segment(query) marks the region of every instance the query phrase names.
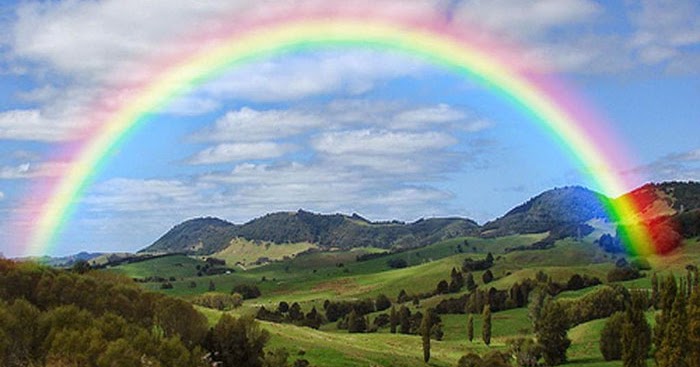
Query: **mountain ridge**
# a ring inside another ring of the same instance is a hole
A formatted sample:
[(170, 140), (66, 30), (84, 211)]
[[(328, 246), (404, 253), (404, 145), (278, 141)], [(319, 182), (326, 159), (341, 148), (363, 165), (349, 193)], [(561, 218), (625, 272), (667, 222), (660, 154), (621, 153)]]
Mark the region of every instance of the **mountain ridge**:
[(193, 254), (208, 255), (224, 249), (236, 238), (278, 244), (307, 242), (317, 244), (321, 249), (365, 247), (375, 247), (391, 250), (419, 247), (441, 240), (464, 236), (498, 237), (507, 235), (548, 232), (574, 227), (598, 218), (607, 218), (604, 203), (631, 197), (642, 206), (641, 215), (648, 218), (663, 217), (672, 218), (681, 212), (700, 209), (700, 182), (671, 182), (649, 183), (616, 198), (609, 198), (602, 194), (581, 186), (568, 186), (547, 190), (514, 207), (502, 216), (486, 223), (482, 226), (470, 219), (458, 217), (436, 218), (424, 218), (408, 223), (396, 220), (372, 222), (358, 214), (321, 214), (302, 210), (270, 213), (241, 224), (235, 224), (218, 218), (206, 217), (190, 219), (175, 226), (152, 244), (138, 252), (180, 252)]

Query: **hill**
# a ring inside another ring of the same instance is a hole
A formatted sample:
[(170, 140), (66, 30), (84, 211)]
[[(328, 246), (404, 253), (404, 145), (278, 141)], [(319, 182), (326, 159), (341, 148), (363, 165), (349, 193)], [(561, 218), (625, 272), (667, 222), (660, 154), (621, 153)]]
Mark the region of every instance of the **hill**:
[(421, 219), (411, 224), (397, 221), (385, 222), (371, 222), (356, 214), (350, 216), (339, 214), (324, 215), (300, 210), (296, 212), (281, 212), (269, 214), (241, 225), (236, 225), (217, 218), (201, 218), (189, 220), (177, 225), (141, 252), (177, 252), (197, 254), (211, 254), (224, 250), (240, 238), (250, 241), (257, 241), (276, 244), (307, 243), (316, 245), (323, 249), (337, 248), (346, 249), (361, 247), (371, 247), (390, 249), (419, 247), (445, 239), (476, 234), (479, 230), (478, 224), (474, 221), (462, 218), (441, 218)]
[(636, 220), (648, 220), (662, 216), (672, 216), (682, 213), (700, 209), (700, 182), (675, 182), (651, 183), (642, 186), (620, 197), (623, 198), (630, 198), (639, 206), (640, 214)]
[(496, 237), (516, 234), (535, 233), (545, 232), (571, 225), (584, 223), (592, 219), (607, 217), (603, 204), (608, 198), (601, 194), (582, 187), (575, 186), (554, 189), (544, 192), (511, 210), (503, 216), (493, 221), (486, 223), (482, 228), (482, 235), (488, 237)]

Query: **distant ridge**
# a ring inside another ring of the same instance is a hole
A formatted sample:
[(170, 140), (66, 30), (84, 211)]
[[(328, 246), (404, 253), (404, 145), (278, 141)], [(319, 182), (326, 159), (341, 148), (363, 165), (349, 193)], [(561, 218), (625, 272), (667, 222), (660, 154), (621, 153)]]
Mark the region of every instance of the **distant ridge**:
[[(464, 236), (478, 236), (491, 237), (552, 231), (559, 232), (566, 228), (574, 228), (593, 219), (608, 217), (602, 203), (613, 199), (579, 185), (548, 190), (513, 208), (501, 217), (480, 226), (472, 220), (458, 217), (421, 219), (411, 223), (396, 221), (371, 222), (358, 214), (321, 214), (304, 211), (271, 213), (239, 225), (220, 219), (211, 217), (191, 219), (175, 226), (142, 252), (169, 253), (212, 254), (227, 248), (233, 239), (241, 238), (251, 241), (280, 244), (291, 243), (312, 243), (323, 249), (339, 248), (344, 249), (368, 246), (394, 250), (424, 246), (445, 239)], [(650, 220), (657, 218), (682, 221), (683, 235), (690, 236), (698, 231), (695, 222), (700, 210), (700, 182), (665, 182), (647, 184), (624, 195), (633, 195), (636, 201), (642, 203), (641, 220)]]
[(564, 226), (584, 223), (595, 218), (605, 218), (607, 215), (602, 203), (610, 199), (599, 193), (580, 186), (575, 186), (548, 190), (532, 198), (526, 202), (512, 209), (502, 217), (486, 223), (482, 228), (482, 235), (492, 237), (518, 234), (546, 232)]
[(140, 252), (182, 252), (200, 254), (211, 254), (227, 247), (233, 239), (239, 237), (253, 241), (262, 241), (280, 244), (307, 242), (316, 244), (322, 248), (351, 248), (369, 246), (388, 249), (418, 247), (440, 240), (469, 235), (478, 235), (479, 225), (472, 220), (461, 218), (439, 218), (421, 219), (411, 224), (397, 221), (385, 222), (371, 222), (356, 214), (349, 216), (341, 214), (319, 214), (300, 210), (296, 212), (281, 212), (268, 214), (239, 226), (217, 218), (199, 218), (189, 220), (177, 225), (152, 244)]

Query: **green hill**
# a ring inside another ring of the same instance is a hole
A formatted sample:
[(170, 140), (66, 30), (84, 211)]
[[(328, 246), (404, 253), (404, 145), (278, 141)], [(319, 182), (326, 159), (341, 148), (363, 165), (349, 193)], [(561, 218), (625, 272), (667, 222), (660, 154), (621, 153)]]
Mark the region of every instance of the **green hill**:
[(493, 237), (517, 234), (547, 232), (565, 226), (584, 223), (592, 219), (607, 217), (603, 204), (608, 198), (601, 194), (585, 188), (577, 187), (571, 187), (559, 188), (547, 191), (512, 209), (502, 217), (485, 224), (482, 229), (482, 236)]
[(189, 220), (174, 227), (142, 252), (178, 252), (194, 254), (212, 254), (224, 250), (237, 242), (236, 238), (277, 244), (302, 243), (313, 244), (323, 249), (348, 249), (360, 247), (370, 247), (386, 249), (412, 248), (427, 245), (441, 240), (478, 233), (479, 227), (474, 221), (462, 218), (442, 218), (422, 219), (412, 223), (396, 222), (371, 222), (356, 214), (349, 216), (340, 214), (324, 215), (300, 210), (296, 212), (282, 212), (269, 214), (241, 225), (236, 225), (217, 218), (201, 218)]

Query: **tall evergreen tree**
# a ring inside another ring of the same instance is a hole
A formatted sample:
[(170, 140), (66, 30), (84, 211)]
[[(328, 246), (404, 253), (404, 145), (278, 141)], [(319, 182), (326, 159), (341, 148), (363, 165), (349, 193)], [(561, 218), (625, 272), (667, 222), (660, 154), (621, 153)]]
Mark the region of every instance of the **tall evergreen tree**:
[(430, 310), (427, 310), (423, 316), (420, 327), (420, 332), (422, 340), (422, 344), (424, 360), (425, 364), (429, 361), (430, 357), (430, 347), (431, 347), (430, 343), (432, 323), (432, 319)]
[(543, 347), (543, 358), (546, 364), (552, 366), (559, 365), (567, 362), (566, 352), (571, 343), (567, 336), (569, 325), (564, 307), (559, 302), (553, 301), (548, 301), (542, 309), (541, 314), (535, 325), (535, 330), (538, 341)]
[(491, 339), (492, 326), (492, 322), (490, 306), (486, 305), (483, 310), (482, 317), (483, 321), (482, 328), (482, 336), (483, 340), (486, 345), (490, 345)]
[(411, 313), (409, 309), (405, 306), (401, 306), (399, 313), (400, 333), (403, 334), (410, 334), (411, 326)]
[(651, 280), (652, 289), (651, 300), (651, 304), (652, 304), (654, 308), (658, 309), (660, 300), (659, 289), (659, 285), (657, 275), (655, 271), (652, 275)]
[(641, 291), (632, 291), (631, 298), (626, 310), (621, 332), (622, 359), (624, 367), (647, 367), (646, 361), (651, 345), (651, 330), (646, 319), (645, 315), (649, 302), (647, 298), (647, 294)]
[(600, 347), (601, 353), (606, 361), (619, 360), (622, 358), (622, 346), (621, 335), (622, 329), (625, 319), (625, 314), (621, 312), (616, 312), (607, 319), (604, 327), (601, 332), (600, 341)]
[(688, 307), (688, 333), (689, 347), (687, 359), (688, 365), (690, 367), (700, 367), (700, 293), (696, 285), (690, 297)]
[(657, 352), (661, 347), (661, 345), (665, 337), (668, 322), (670, 321), (672, 308), (676, 297), (677, 289), (675, 277), (671, 274), (663, 279), (663, 283), (660, 284), (659, 295), (659, 305), (661, 309), (661, 313), (656, 315), (656, 322), (654, 327), (653, 340), (655, 347), (656, 345)]
[(688, 320), (686, 312), (686, 301), (682, 291), (675, 297), (669, 317), (666, 321), (665, 327), (660, 345), (655, 353), (656, 361), (658, 367), (687, 367), (686, 353), (688, 352), (688, 334), (687, 332)]
[(473, 316), (470, 312), (470, 314), (468, 314), (467, 329), (467, 335), (469, 342), (472, 342), (474, 337), (474, 325)]
[(394, 334), (395, 334), (397, 329), (397, 325), (399, 324), (399, 317), (396, 311), (396, 307), (392, 305), (390, 313), (390, 332)]
[(472, 291), (476, 289), (478, 287), (477, 286), (474, 280), (473, 274), (470, 272), (468, 272), (466, 276), (465, 283), (465, 285), (468, 291)]

